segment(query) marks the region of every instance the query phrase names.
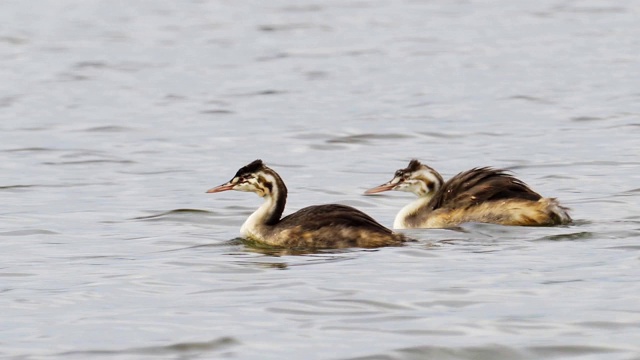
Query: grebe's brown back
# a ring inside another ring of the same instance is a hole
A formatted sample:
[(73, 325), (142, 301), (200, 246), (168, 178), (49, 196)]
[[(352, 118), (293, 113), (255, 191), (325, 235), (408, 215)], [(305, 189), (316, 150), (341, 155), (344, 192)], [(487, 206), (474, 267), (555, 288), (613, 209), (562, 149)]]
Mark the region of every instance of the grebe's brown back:
[(446, 182), (436, 170), (415, 160), (411, 160), (407, 168), (397, 170), (391, 181), (366, 191), (365, 194), (372, 194), (390, 190), (404, 191), (416, 194), (419, 198), (402, 209), (395, 218), (394, 228), (438, 228), (455, 226), (465, 222), (477, 222), (526, 226), (550, 226), (570, 223), (571, 219), (566, 208), (562, 206), (553, 198), (544, 198), (529, 188), (525, 183), (502, 170), (486, 167), (476, 168), (458, 174)]
[(239, 169), (230, 181), (207, 191), (207, 194), (230, 190), (253, 192), (264, 198), (264, 202), (244, 223), (241, 228), (241, 236), (269, 245), (290, 248), (334, 248), (357, 247), (367, 248), (394, 245), (398, 245), (408, 240), (404, 235), (393, 232), (380, 224), (368, 215), (352, 207), (337, 204), (319, 205), (307, 207), (285, 217), (281, 218), (287, 200), (287, 189), (281, 178), (275, 171), (264, 165), (261, 160), (257, 160)]

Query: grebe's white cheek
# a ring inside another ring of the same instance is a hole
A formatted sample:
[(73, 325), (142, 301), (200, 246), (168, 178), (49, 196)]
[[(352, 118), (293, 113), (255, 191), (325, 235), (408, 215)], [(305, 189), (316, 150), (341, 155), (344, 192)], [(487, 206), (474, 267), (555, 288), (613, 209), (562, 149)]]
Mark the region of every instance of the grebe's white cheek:
[(415, 181), (413, 180), (408, 180), (406, 183), (406, 191), (410, 192), (414, 192), (418, 187)]
[(409, 180), (405, 182), (406, 186), (404, 191), (414, 193), (419, 189), (419, 184), (414, 180)]
[(410, 184), (407, 183), (407, 182), (403, 182), (395, 186), (393, 190), (407, 192), (411, 192), (410, 188)]
[(428, 189), (423, 181), (417, 180), (412, 180), (411, 182), (410, 191), (415, 194), (419, 196), (420, 196), (424, 195), (428, 193)]
[(246, 182), (242, 182), (234, 186), (234, 190), (247, 192), (251, 192), (255, 191), (255, 188), (250, 184)]

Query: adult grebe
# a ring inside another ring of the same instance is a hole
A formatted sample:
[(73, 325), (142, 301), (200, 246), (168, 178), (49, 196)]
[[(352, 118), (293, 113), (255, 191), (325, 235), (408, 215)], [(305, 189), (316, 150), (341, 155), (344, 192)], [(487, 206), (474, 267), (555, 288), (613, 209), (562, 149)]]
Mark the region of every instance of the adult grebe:
[(525, 183), (501, 170), (488, 167), (475, 168), (458, 174), (445, 183), (441, 175), (431, 167), (422, 164), (417, 160), (411, 160), (407, 168), (398, 170), (391, 181), (366, 191), (365, 194), (372, 194), (390, 190), (412, 192), (420, 197), (405, 207), (396, 215), (393, 228), (439, 228), (455, 226), (465, 222), (477, 222), (526, 226), (546, 226), (564, 224), (572, 222), (566, 208), (562, 206), (553, 198), (544, 198), (529, 188)]
[(256, 160), (239, 169), (230, 181), (207, 191), (208, 194), (231, 190), (254, 192), (266, 201), (245, 221), (241, 228), (241, 236), (269, 245), (290, 248), (334, 248), (357, 247), (368, 248), (400, 244), (408, 239), (404, 235), (393, 232), (380, 224), (363, 212), (349, 206), (334, 204), (310, 206), (302, 209), (281, 219), (285, 206), (287, 195), (287, 188), (279, 175), (260, 160)]

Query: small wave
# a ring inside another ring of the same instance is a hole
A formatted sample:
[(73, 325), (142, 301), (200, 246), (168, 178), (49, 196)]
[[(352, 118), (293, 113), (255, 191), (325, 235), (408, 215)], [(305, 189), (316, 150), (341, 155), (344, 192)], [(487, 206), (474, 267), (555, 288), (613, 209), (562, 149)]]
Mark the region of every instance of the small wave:
[(126, 354), (149, 355), (185, 354), (194, 353), (211, 352), (226, 349), (231, 346), (240, 345), (239, 341), (231, 337), (222, 337), (210, 341), (200, 342), (185, 342), (159, 346), (140, 347), (118, 350), (86, 350), (70, 351), (54, 354), (58, 356), (85, 355), (128, 355)]
[(378, 134), (368, 133), (366, 134), (362, 134), (342, 136), (335, 137), (326, 141), (328, 143), (335, 143), (342, 144), (340, 143), (353, 144), (366, 144), (372, 141), (377, 140), (395, 140), (411, 138), (412, 136), (404, 134), (396, 134), (392, 133), (386, 134)]
[(26, 148), (20, 148), (3, 150), (1, 151), (8, 152), (44, 152), (61, 151), (65, 151), (61, 149), (57, 149), (42, 147), (28, 147)]
[(230, 110), (222, 109), (211, 109), (209, 110), (203, 110), (199, 112), (202, 114), (223, 115), (234, 114), (234, 112)]
[(85, 160), (73, 161), (51, 162), (43, 162), (44, 165), (73, 165), (94, 164), (106, 163), (123, 164), (133, 164), (137, 162), (130, 160), (123, 160), (101, 159), (96, 159), (94, 160)]
[(231, 96), (242, 97), (262, 96), (277, 95), (287, 94), (287, 91), (271, 89), (268, 89), (264, 90), (252, 92), (232, 94)]
[[(362, 359), (406, 359), (410, 358), (431, 359), (446, 359), (469, 360), (482, 358), (483, 359), (503, 360), (524, 359), (539, 359), (560, 358), (578, 356), (603, 354), (608, 353), (625, 351), (625, 350), (608, 347), (581, 345), (547, 346), (532, 346), (522, 349), (518, 349), (502, 345), (493, 345), (460, 347), (426, 346), (412, 347), (395, 350), (390, 354), (372, 354), (366, 357), (356, 358), (350, 358), (351, 360)], [(444, 333), (441, 335), (452, 335)]]
[(186, 215), (193, 214), (215, 214), (214, 212), (206, 210), (194, 209), (188, 209), (184, 208), (182, 209), (176, 209), (164, 212), (157, 214), (150, 215), (131, 218), (130, 220), (159, 220), (163, 218), (171, 217), (172, 219), (181, 218)]
[(473, 136), (473, 134), (463, 133), (454, 133), (434, 132), (420, 132), (419, 134), (424, 136), (441, 139), (463, 138), (469, 136)]
[(605, 120), (603, 118), (590, 116), (577, 116), (579, 117), (575, 117), (571, 118), (571, 121), (580, 122), (589, 122)]
[(107, 125), (103, 126), (100, 126), (92, 127), (80, 130), (76, 130), (78, 131), (85, 132), (123, 132), (135, 130), (136, 129), (128, 127), (113, 125)]
[(0, 191), (3, 190), (13, 190), (18, 189), (31, 188), (36, 186), (34, 185), (23, 185), (17, 184), (19, 185), (12, 185), (0, 186)]
[(549, 100), (538, 97), (531, 96), (525, 95), (515, 95), (507, 98), (510, 100), (518, 100), (539, 104), (546, 104), (546, 105), (550, 104), (554, 104), (554, 102)]
[(560, 12), (572, 13), (577, 14), (620, 14), (628, 12), (627, 8), (619, 6), (610, 6), (604, 5), (600, 6), (578, 5), (564, 5), (556, 7), (555, 11)]
[(347, 147), (341, 145), (335, 144), (330, 145), (322, 144), (312, 144), (308, 146), (310, 149), (315, 150), (323, 151), (328, 150), (343, 150)]
[(97, 182), (95, 183), (79, 183), (57, 184), (20, 184), (12, 185), (0, 186), (0, 191), (4, 190), (9, 191), (25, 189), (38, 188), (60, 188), (79, 187), (83, 186), (106, 185), (113, 185), (109, 182)]
[(300, 30), (313, 29), (318, 29), (327, 30), (331, 28), (324, 25), (319, 25), (308, 23), (291, 23), (287, 24), (270, 24), (257, 26), (259, 31), (268, 32), (283, 32)]
[(575, 233), (562, 234), (545, 236), (540, 238), (533, 241), (581, 241), (593, 239), (597, 235), (591, 232), (577, 232)]
[(619, 246), (616, 246), (606, 247), (606, 249), (611, 250), (631, 251), (640, 251), (640, 245), (623, 245)]
[(17, 230), (4, 232), (0, 232), (0, 236), (18, 236), (39, 235), (51, 235), (60, 234), (58, 233), (50, 230), (42, 229), (26, 229), (22, 230)]
[(0, 97), (0, 108), (7, 107), (9, 107), (15, 103), (19, 98), (19, 96), (15, 95), (13, 96), (8, 96)]
[(0, 42), (12, 45), (21, 45), (26, 44), (30, 41), (28, 39), (24, 37), (14, 36), (0, 36)]
[(106, 62), (98, 61), (81, 61), (76, 63), (71, 67), (72, 71), (77, 70), (90, 70), (94, 69), (101, 70), (109, 70), (125, 72), (135, 72), (141, 70), (150, 68), (156, 66), (153, 64), (141, 62), (135, 62), (131, 61), (112, 64)]
[(560, 358), (600, 354), (625, 351), (622, 349), (618, 349), (600, 346), (580, 345), (558, 345), (554, 346), (534, 346), (528, 347), (528, 350), (532, 352), (539, 358), (546, 358), (546, 359), (558, 357)]
[(509, 166), (509, 170), (528, 169), (556, 168), (564, 168), (569, 169), (575, 167), (591, 166), (598, 167), (602, 166), (607, 167), (629, 166), (632, 165), (640, 165), (640, 162), (636, 161), (606, 161), (599, 160), (595, 161), (584, 161), (568, 163), (555, 163), (533, 164), (521, 164), (517, 165)]
[(74, 65), (74, 67), (79, 69), (90, 68), (96, 68), (98, 69), (107, 68), (108, 66), (105, 62), (95, 61), (80, 61)]

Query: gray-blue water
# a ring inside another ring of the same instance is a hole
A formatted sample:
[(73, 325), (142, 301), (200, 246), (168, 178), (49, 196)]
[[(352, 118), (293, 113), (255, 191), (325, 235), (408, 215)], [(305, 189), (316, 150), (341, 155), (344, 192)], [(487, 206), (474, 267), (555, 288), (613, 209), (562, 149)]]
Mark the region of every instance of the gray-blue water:
[[(215, 359), (640, 359), (640, 4), (635, 1), (404, 1), (382, 0), (332, 1), (139, 1), (5, 0), (0, 7), (0, 357), (10, 359)], [(461, 230), (412, 230), (407, 233), (420, 240), (403, 247), (300, 254), (263, 253), (235, 241), (242, 223), (262, 201), (253, 194), (233, 192), (211, 195), (203, 192), (230, 179), (238, 168), (259, 157), (282, 175), (291, 191), (286, 214), (311, 204), (335, 202), (356, 206), (390, 227), (397, 211), (413, 198), (400, 192), (367, 198), (361, 192), (388, 179), (411, 158), (418, 158), (448, 177), (478, 165), (508, 168), (539, 192), (572, 208), (573, 226), (549, 228), (521, 228), (467, 223)]]

